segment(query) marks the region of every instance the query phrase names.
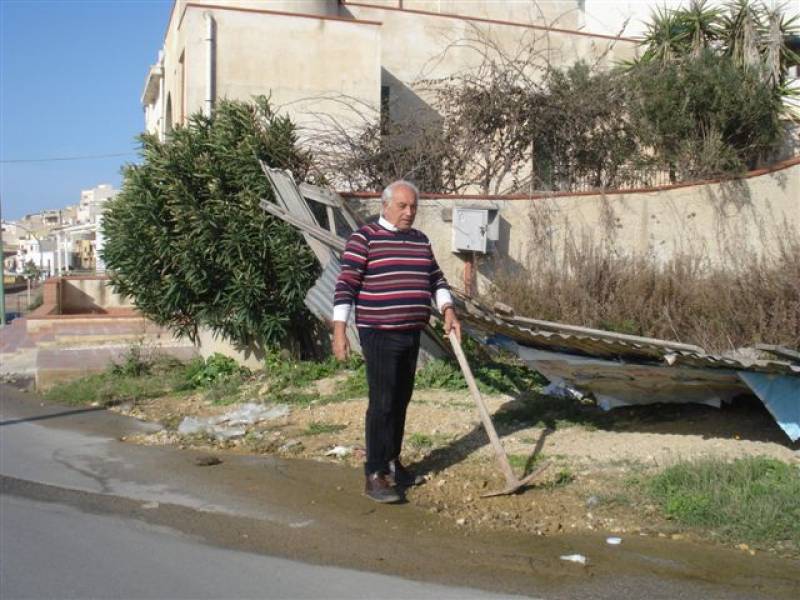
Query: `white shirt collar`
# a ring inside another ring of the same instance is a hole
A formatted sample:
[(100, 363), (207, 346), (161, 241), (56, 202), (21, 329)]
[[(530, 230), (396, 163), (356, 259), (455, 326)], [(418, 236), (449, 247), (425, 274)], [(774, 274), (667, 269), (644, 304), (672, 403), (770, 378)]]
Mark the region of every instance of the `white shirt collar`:
[(398, 231), (398, 228), (394, 225), (392, 224), (382, 216), (379, 217), (378, 223), (379, 225), (388, 230), (394, 232)]

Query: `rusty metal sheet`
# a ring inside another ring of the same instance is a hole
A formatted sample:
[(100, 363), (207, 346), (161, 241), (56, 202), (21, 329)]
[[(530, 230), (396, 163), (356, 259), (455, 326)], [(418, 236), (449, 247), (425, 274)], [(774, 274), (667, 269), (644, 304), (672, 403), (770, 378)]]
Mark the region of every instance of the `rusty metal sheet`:
[(463, 296), (455, 295), (461, 309), (462, 320), (483, 331), (505, 335), (522, 344), (539, 348), (614, 360), (649, 361), (663, 363), (669, 366), (688, 366), (701, 368), (745, 369), (760, 372), (781, 374), (800, 375), (800, 364), (793, 364), (786, 361), (768, 360), (752, 360), (707, 354), (700, 348), (696, 351), (671, 349), (669, 341), (658, 340), (659, 344), (637, 343), (623, 339), (602, 338), (586, 334), (574, 334), (571, 326), (566, 326), (563, 331), (551, 330), (540, 330), (516, 324), (513, 319), (497, 314), (473, 300), (465, 301)]

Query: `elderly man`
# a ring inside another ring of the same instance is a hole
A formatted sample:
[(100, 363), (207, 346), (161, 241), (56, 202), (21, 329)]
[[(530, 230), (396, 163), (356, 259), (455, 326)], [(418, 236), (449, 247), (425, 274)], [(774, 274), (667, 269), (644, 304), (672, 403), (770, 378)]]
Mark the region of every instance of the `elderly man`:
[(402, 465), (400, 457), (407, 407), (412, 395), (421, 331), (430, 318), (432, 298), (444, 317), (446, 335), (453, 329), (460, 339), (461, 331), (447, 283), (434, 257), (430, 242), (422, 232), (412, 228), (416, 216), (419, 193), (414, 185), (405, 181), (397, 181), (388, 186), (382, 194), (382, 215), (378, 221), (364, 226), (350, 236), (342, 256), (341, 270), (335, 290), (333, 351), (337, 359), (344, 360), (350, 351), (345, 328), (352, 304), (356, 307), (355, 319), (366, 364), (369, 393), (369, 402), (366, 414), (366, 433), (365, 494), (372, 499), (385, 504), (402, 500), (397, 490), (423, 481)]

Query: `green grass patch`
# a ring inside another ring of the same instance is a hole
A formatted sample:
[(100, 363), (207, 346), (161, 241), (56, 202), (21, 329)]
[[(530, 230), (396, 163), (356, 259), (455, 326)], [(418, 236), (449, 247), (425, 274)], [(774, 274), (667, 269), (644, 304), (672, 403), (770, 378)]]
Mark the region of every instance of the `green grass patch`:
[(548, 489), (552, 489), (565, 486), (571, 483), (575, 480), (575, 476), (569, 467), (561, 467), (556, 473), (554, 478), (546, 483), (544, 487)]
[(55, 385), (44, 393), (45, 400), (76, 406), (88, 405), (96, 403), (103, 406), (131, 401), (132, 402), (150, 398), (157, 398), (182, 389), (183, 377), (175, 378), (167, 376), (157, 377), (152, 376), (144, 377), (116, 375), (110, 372), (106, 372), (87, 376), (83, 378)]
[(272, 352), (265, 358), (266, 374), (270, 382), (271, 389), (278, 391), (291, 387), (302, 388), (318, 380), (331, 376), (344, 369), (353, 367), (360, 363), (360, 358), (355, 356), (345, 363), (338, 362), (333, 356), (321, 361), (307, 361), (295, 360), (279, 352)]
[(711, 530), (725, 540), (758, 543), (790, 542), (800, 550), (800, 469), (777, 460), (764, 457), (754, 457), (725, 462), (716, 458), (678, 463), (651, 477), (643, 478), (640, 484), (645, 492), (658, 503), (667, 517), (687, 526)]
[(187, 392), (191, 387), (187, 379), (187, 370), (190, 366), (171, 357), (152, 352), (139, 345), (134, 345), (116, 362), (111, 364), (106, 371), (63, 383), (56, 384), (43, 394), (46, 400), (77, 406), (88, 405), (96, 403), (103, 406), (160, 397), (170, 394)]
[(360, 361), (349, 368), (349, 373), (346, 379), (338, 384), (335, 394), (329, 398), (330, 401), (343, 400), (354, 398), (360, 398), (368, 396), (368, 386), (366, 374), (366, 364)]
[(433, 438), (429, 435), (420, 432), (416, 432), (406, 437), (406, 444), (412, 448), (419, 450), (426, 450), (432, 448), (434, 444)]
[(335, 433), (346, 429), (347, 425), (313, 421), (307, 427), (303, 433), (306, 435), (317, 435)]

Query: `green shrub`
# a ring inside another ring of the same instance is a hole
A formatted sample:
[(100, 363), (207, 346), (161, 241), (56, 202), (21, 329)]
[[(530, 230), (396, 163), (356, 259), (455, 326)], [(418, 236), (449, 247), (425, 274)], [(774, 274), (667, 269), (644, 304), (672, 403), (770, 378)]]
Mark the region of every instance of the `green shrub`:
[(191, 116), (186, 126), (178, 126), (164, 142), (149, 134), (140, 135), (142, 163), (126, 166), (121, 193), (107, 204), (102, 227), (106, 241), (103, 254), (115, 292), (130, 297), (147, 317), (195, 340), (199, 326), (205, 326), (240, 345), (264, 348), (277, 346), (309, 347), (313, 329), (308, 326), (310, 317), (302, 301), (316, 277), (318, 269), (313, 253), (294, 228), (260, 209), (260, 199), (273, 200), (272, 190), (259, 165), (259, 158), (272, 166), (289, 169), (302, 180), (308, 168), (308, 156), (296, 148), (295, 127), (287, 117), (276, 116), (265, 97), (256, 98), (252, 103), (221, 100), (211, 118), (198, 113)]

